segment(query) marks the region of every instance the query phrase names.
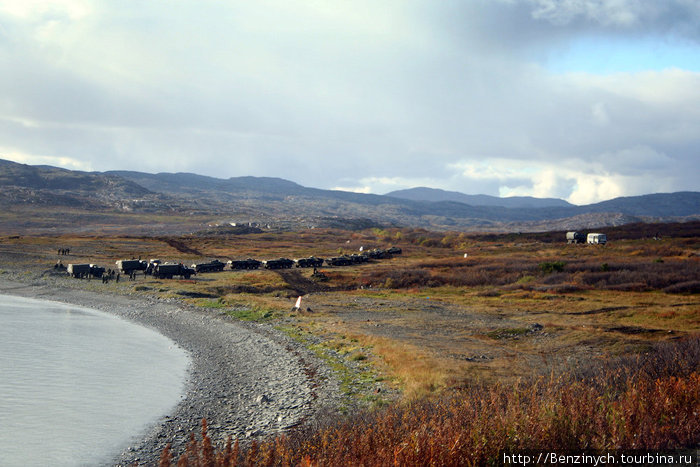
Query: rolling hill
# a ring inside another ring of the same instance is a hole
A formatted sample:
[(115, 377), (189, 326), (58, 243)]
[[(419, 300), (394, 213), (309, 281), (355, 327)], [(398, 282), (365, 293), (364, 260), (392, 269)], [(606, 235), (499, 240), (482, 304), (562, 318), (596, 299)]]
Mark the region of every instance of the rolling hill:
[(358, 228), (380, 225), (412, 226), (435, 229), (523, 231), (588, 228), (644, 221), (672, 221), (700, 218), (700, 192), (683, 192), (618, 198), (585, 206), (574, 206), (562, 200), (524, 197), (500, 198), (483, 195), (471, 195), (426, 188), (418, 188), (382, 195), (364, 194), (305, 187), (284, 179), (264, 177), (236, 177), (224, 179), (188, 173), (167, 173), (151, 174), (133, 171), (82, 172), (47, 166), (30, 166), (0, 159), (0, 205), (13, 212), (31, 212), (32, 208), (58, 206), (87, 211), (101, 219), (111, 214), (113, 223), (125, 222), (124, 213), (161, 215), (172, 218), (183, 216), (210, 223), (253, 222), (284, 228), (300, 228), (318, 226)]
[(386, 194), (386, 196), (417, 201), (429, 201), (433, 202), (448, 201), (453, 201), (476, 206), (498, 206), (512, 208), (530, 208), (553, 207), (569, 207), (574, 206), (562, 199), (550, 198), (518, 197), (498, 197), (487, 195), (470, 195), (458, 192), (424, 187), (417, 187), (409, 189), (393, 191)]

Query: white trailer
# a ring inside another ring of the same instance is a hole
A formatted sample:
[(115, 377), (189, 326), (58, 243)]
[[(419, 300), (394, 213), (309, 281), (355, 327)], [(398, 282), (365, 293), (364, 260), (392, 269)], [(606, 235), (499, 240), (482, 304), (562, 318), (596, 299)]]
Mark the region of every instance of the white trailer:
[(602, 233), (588, 233), (587, 238), (587, 243), (590, 244), (605, 244), (607, 243), (607, 239), (606, 234)]

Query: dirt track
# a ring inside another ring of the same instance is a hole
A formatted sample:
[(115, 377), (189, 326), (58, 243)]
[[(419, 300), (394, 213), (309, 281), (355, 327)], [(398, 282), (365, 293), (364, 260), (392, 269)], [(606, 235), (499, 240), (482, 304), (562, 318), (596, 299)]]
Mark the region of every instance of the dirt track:
[(331, 288), (324, 284), (320, 283), (308, 278), (304, 277), (300, 271), (296, 270), (277, 270), (277, 272), (280, 276), (289, 286), (289, 287), (300, 295), (305, 295), (311, 293), (327, 292), (331, 290)]

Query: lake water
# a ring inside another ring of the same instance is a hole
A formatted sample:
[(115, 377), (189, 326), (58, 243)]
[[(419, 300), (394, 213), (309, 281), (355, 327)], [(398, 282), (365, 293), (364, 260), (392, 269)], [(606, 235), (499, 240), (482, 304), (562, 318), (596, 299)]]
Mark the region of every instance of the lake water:
[(0, 295), (0, 466), (64, 466), (97, 465), (109, 462), (152, 423), (172, 409), (182, 397), (188, 359), (186, 353), (167, 338), (153, 331), (99, 311), (53, 302)]

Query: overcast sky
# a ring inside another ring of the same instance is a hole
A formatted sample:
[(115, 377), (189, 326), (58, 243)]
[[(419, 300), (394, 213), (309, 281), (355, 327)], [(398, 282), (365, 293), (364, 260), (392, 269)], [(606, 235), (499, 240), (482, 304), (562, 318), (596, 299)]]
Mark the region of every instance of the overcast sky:
[(0, 4), (0, 157), (29, 164), (47, 164), (82, 170), (128, 169), (149, 172), (191, 172), (223, 178), (246, 175), (282, 177), (307, 186), (377, 193), (418, 186), (501, 196), (559, 197), (580, 205), (621, 196), (700, 189), (700, 0), (404, 0), (298, 1), (122, 0), (3, 0)]

